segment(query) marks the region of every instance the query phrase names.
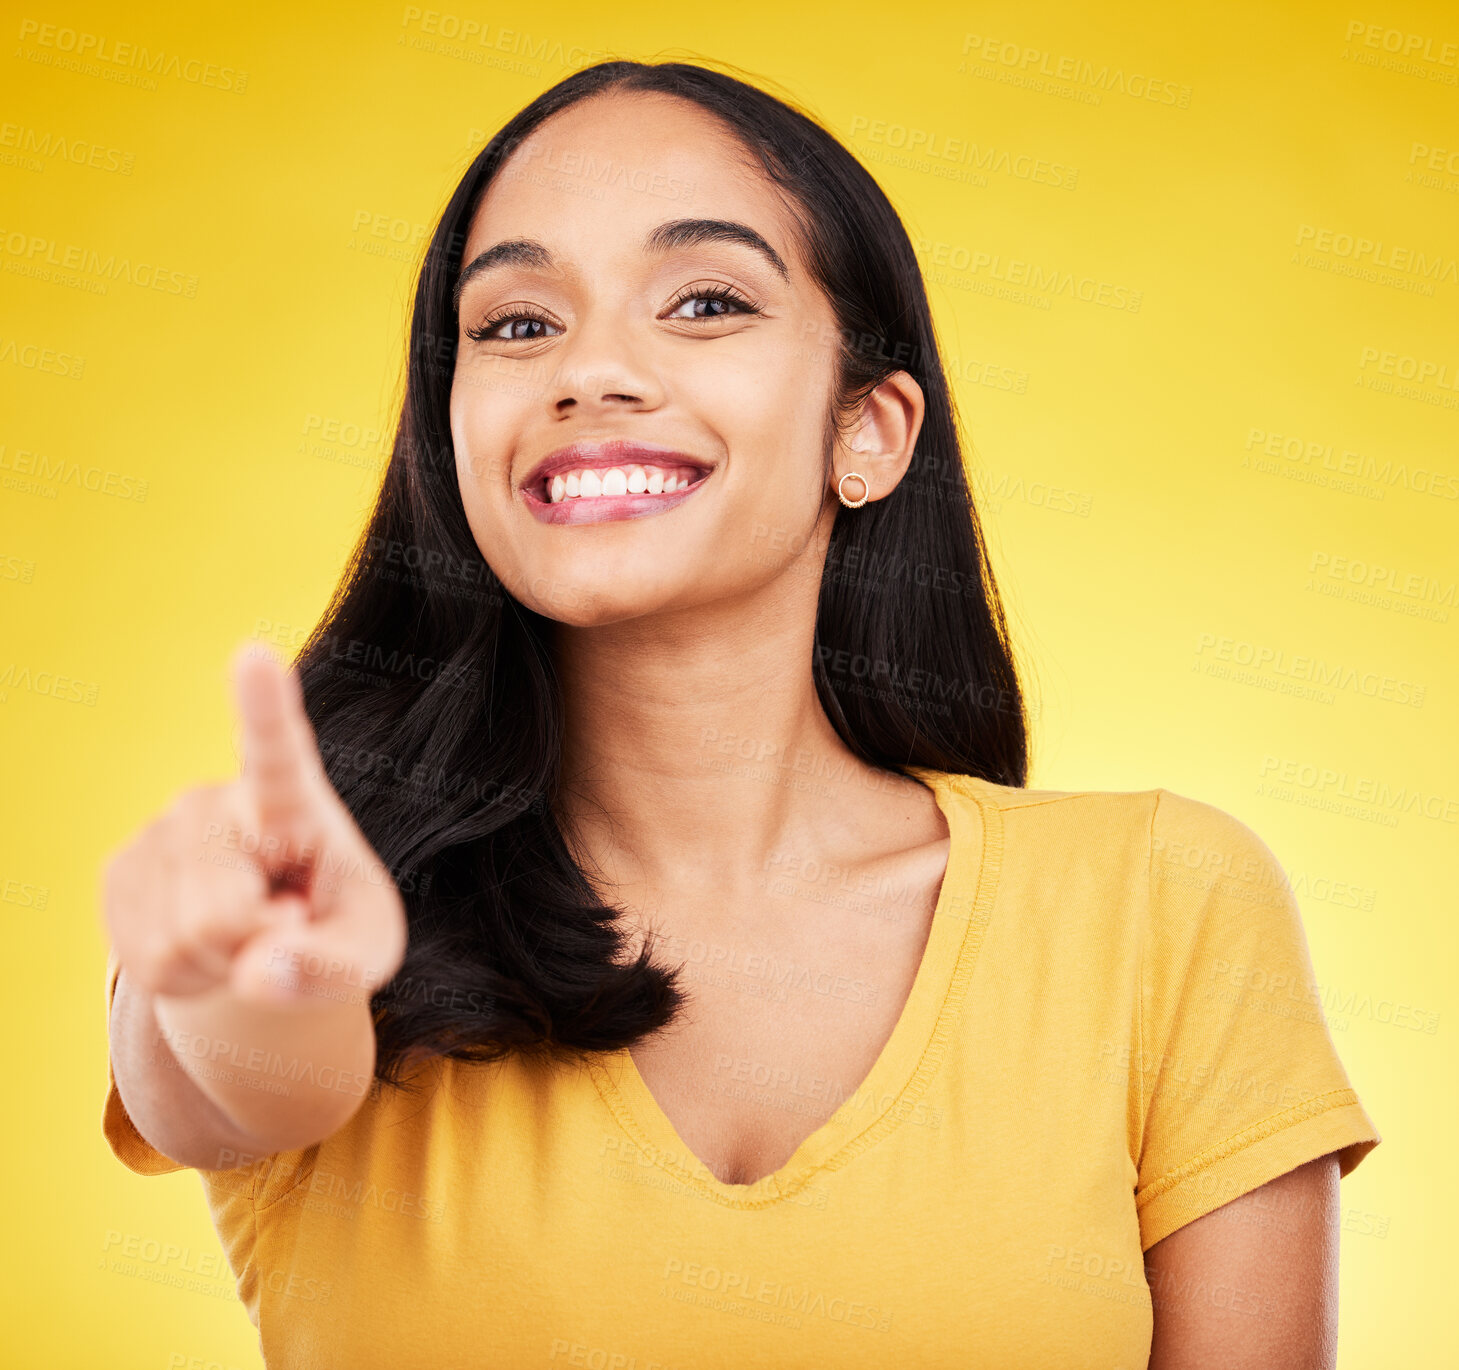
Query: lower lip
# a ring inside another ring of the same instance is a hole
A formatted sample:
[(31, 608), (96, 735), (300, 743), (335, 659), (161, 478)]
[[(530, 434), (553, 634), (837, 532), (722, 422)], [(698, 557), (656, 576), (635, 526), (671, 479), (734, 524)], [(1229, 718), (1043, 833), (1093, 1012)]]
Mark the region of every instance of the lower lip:
[(667, 494), (629, 494), (613, 497), (604, 496), (567, 498), (557, 502), (543, 501), (533, 490), (523, 487), (524, 502), (539, 521), (552, 524), (574, 524), (647, 518), (668, 511), (690, 498), (707, 483), (711, 475), (712, 471), (686, 488)]

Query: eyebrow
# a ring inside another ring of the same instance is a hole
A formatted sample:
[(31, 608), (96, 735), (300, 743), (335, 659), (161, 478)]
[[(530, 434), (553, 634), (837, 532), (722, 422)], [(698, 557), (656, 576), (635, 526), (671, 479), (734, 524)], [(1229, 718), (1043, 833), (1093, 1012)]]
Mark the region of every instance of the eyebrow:
[[(644, 251), (651, 255), (662, 255), (675, 250), (707, 243), (724, 242), (746, 246), (762, 255), (781, 277), (788, 281), (788, 270), (782, 258), (760, 234), (745, 224), (728, 220), (686, 218), (663, 223), (654, 228), (645, 238)], [(459, 300), (466, 285), (476, 276), (495, 267), (511, 265), (550, 270), (554, 263), (552, 253), (544, 244), (532, 239), (511, 239), (499, 243), (479, 254), (461, 271), (453, 291), (453, 308), (459, 308)]]

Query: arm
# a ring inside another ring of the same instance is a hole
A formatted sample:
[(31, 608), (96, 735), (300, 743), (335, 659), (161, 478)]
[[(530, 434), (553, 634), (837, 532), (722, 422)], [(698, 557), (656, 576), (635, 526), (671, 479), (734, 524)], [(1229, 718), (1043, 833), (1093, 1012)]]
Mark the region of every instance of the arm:
[(103, 903), (118, 968), (110, 982), (109, 1033), (114, 1090), (133, 1131), (165, 1158), (204, 1170), (231, 1169), (247, 1158), (310, 1147), (339, 1130), (371, 1094), (377, 1049), (370, 998), (401, 965), (407, 938), (406, 915), (398, 889), (325, 775), (297, 677), (269, 658), (240, 652), (234, 667), (246, 737), (246, 770), (239, 781), (192, 788), (105, 865)]
[(239, 1001), (225, 991), (182, 999), (160, 998), (144, 990), (119, 971), (109, 1025), (112, 1069), (126, 1112), (144, 1139), (175, 1162), (205, 1170), (226, 1169), (278, 1151), (307, 1147), (335, 1133), (353, 1116), (367, 1095), (375, 1064), (375, 1034), (367, 1003), (321, 1002), (317, 1007), (276, 1009)]
[(1308, 1162), (1181, 1227), (1149, 1248), (1145, 1271), (1155, 1309), (1150, 1370), (1333, 1370), (1337, 1353), (1339, 1165), (1335, 1153)]

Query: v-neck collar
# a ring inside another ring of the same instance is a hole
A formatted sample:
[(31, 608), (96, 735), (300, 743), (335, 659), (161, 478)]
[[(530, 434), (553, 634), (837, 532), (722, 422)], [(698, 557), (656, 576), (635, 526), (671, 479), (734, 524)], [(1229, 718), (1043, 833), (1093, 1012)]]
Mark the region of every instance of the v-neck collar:
[(826, 1122), (809, 1135), (780, 1168), (748, 1185), (725, 1184), (689, 1150), (645, 1083), (628, 1048), (587, 1057), (587, 1066), (605, 1103), (643, 1154), (698, 1194), (732, 1208), (759, 1208), (793, 1196), (819, 1171), (838, 1169), (894, 1129), (911, 1113), (938, 1068), (982, 944), (1002, 861), (1002, 826), (1000, 810), (980, 797), (974, 778), (907, 766), (905, 770), (931, 788), (950, 829), (948, 860), (926, 945), (908, 998), (890, 1036), (868, 1074)]

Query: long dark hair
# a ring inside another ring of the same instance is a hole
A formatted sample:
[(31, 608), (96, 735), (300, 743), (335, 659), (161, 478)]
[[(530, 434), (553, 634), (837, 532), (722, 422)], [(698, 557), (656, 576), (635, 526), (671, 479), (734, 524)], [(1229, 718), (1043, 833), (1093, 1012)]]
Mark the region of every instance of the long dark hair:
[(820, 701), (846, 747), (867, 763), (896, 773), (911, 765), (1026, 785), (1027, 722), (1002, 610), (960, 453), (957, 425), (917, 260), (901, 220), (873, 178), (830, 133), (791, 104), (732, 76), (696, 64), (607, 61), (567, 76), (512, 118), (475, 158), (446, 206), (425, 254), (415, 294), (403, 410), (377, 502), (338, 588), (296, 662), (329, 777), (401, 890), (409, 916), (408, 950), (398, 974), (375, 994), (378, 1082), (405, 1087), (408, 1062), (438, 1054), (482, 1062), (511, 1055), (615, 1051), (666, 1025), (686, 1002), (674, 971), (653, 961), (651, 941), (626, 960), (627, 936), (571, 857), (555, 817), (564, 711), (552, 653), (552, 622), (510, 596), (482, 557), (463, 511), (448, 420), (458, 324), (452, 293), (475, 208), (512, 151), (552, 114), (608, 89), (676, 95), (719, 117), (797, 207), (807, 262), (834, 310), (837, 387), (827, 432), (888, 374), (905, 369), (923, 388), (926, 411), (910, 470), (892, 495), (836, 517), (821, 587), (811, 670)]

